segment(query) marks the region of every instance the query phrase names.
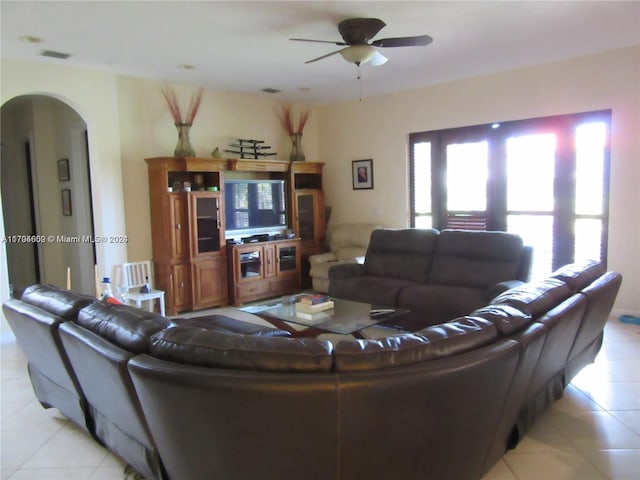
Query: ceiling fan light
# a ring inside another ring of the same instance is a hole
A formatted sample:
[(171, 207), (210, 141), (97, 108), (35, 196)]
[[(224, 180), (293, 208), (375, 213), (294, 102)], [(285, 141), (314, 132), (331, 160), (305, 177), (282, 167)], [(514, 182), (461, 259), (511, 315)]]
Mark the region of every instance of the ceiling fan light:
[(388, 58), (387, 58), (378, 51), (377, 50), (370, 60), (370, 64), (374, 66), (378, 66), (383, 65), (388, 61)]
[(344, 59), (351, 63), (353, 63), (357, 65), (368, 62), (376, 54), (376, 50), (373, 46), (369, 45), (353, 45), (344, 48), (340, 52)]

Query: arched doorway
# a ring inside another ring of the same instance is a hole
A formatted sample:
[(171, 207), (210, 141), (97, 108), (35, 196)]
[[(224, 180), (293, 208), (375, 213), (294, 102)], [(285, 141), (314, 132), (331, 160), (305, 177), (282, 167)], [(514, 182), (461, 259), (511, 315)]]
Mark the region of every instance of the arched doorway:
[(77, 112), (60, 100), (45, 95), (28, 95), (14, 98), (2, 106), (2, 150), (0, 160), (0, 191), (2, 195), (2, 219), (4, 224), (9, 282), (14, 296), (18, 296), (26, 286), (36, 282), (49, 283), (62, 287), (66, 287), (68, 274), (73, 290), (88, 294), (94, 294), (94, 266), (96, 259), (94, 244), (93, 215), (87, 139), (87, 125)]

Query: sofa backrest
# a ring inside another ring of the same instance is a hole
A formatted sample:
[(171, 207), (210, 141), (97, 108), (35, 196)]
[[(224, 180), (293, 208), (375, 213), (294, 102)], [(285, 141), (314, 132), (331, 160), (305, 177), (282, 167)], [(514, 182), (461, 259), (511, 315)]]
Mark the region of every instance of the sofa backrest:
[[(94, 420), (95, 435), (101, 443), (129, 463), (146, 478), (162, 478), (162, 465), (151, 437), (127, 368), (128, 363), (136, 354), (120, 346), (116, 342), (96, 332), (106, 332), (101, 322), (85, 322), (97, 331), (92, 331), (73, 322), (66, 322), (60, 326), (60, 337), (82, 391), (86, 398)], [(142, 343), (139, 339), (132, 341), (128, 340), (150, 333), (149, 320), (141, 320), (141, 329), (131, 328), (132, 317), (125, 314), (120, 318), (116, 316), (110, 318), (117, 325), (107, 331), (109, 336), (121, 341), (124, 337), (126, 346), (139, 350)], [(123, 330), (117, 335), (110, 335), (116, 330)], [(90, 316), (84, 315), (86, 321)]]
[(77, 382), (68, 362), (65, 354), (60, 345), (58, 329), (63, 319), (34, 305), (29, 304), (17, 299), (11, 299), (3, 304), (3, 311), (21, 349), (26, 357), (31, 369), (35, 369), (56, 385), (79, 396)]
[(510, 336), (517, 332), (522, 330), (532, 323), (533, 319), (532, 315), (523, 311), (516, 307), (508, 304), (495, 304), (491, 303), (470, 313), (470, 316), (482, 318), (493, 322), (502, 336)]
[(547, 402), (552, 395), (553, 390), (561, 390), (565, 387), (564, 376), (564, 368), (568, 359), (570, 351), (588, 304), (584, 296), (576, 293), (561, 302), (557, 302), (554, 307), (537, 319), (536, 323), (543, 325), (546, 335), (542, 350), (528, 386), (519, 421), (519, 428), (523, 433), (527, 430), (539, 413), (541, 403)]
[[(59, 291), (59, 296), (54, 287), (48, 286), (42, 289), (28, 287), (23, 296), (32, 303), (16, 299), (10, 299), (3, 304), (3, 311), (21, 349), (27, 358), (30, 377), (36, 397), (44, 405), (52, 406), (58, 409), (68, 418), (88, 432), (92, 431), (92, 422), (86, 408), (86, 400), (81, 391), (75, 374), (60, 341), (59, 326), (63, 323), (70, 321), (48, 310), (53, 310), (71, 319), (77, 310), (78, 303), (71, 307), (65, 306), (60, 298), (69, 297), (72, 303), (71, 292)], [(36, 290), (47, 291), (42, 295), (37, 294)]]
[(279, 372), (327, 372), (332, 369), (333, 359), (333, 347), (330, 341), (308, 338), (267, 337), (237, 334), (186, 325), (165, 330), (153, 336), (150, 354), (157, 358), (185, 364), (226, 369), (250, 370)]
[(176, 325), (173, 321), (156, 313), (150, 312), (126, 305), (116, 305), (97, 302), (84, 308), (79, 312), (77, 323), (87, 329), (103, 337), (124, 350), (134, 353), (145, 353), (149, 351), (151, 336), (160, 331)]
[(520, 279), (523, 256), (523, 242), (520, 236), (504, 232), (488, 231), (442, 230), (439, 236), (431, 270), (428, 279), (429, 284), (450, 285), (483, 289), (504, 281)]
[(603, 264), (596, 260), (586, 260), (578, 262), (571, 263), (559, 268), (550, 275), (551, 278), (555, 278), (564, 281), (571, 289), (573, 294), (582, 289), (599, 277), (605, 273), (605, 268)]
[(341, 341), (335, 346), (335, 370), (340, 371), (373, 370), (394, 367), (427, 361), (454, 355), (484, 346), (496, 340), (498, 336), (496, 328), (492, 323), (484, 319), (469, 317), (462, 317), (453, 321), (425, 328), (414, 333), (401, 334), (377, 339), (365, 339)]
[(271, 327), (243, 321), (220, 314), (211, 314), (198, 317), (193, 317), (182, 319), (172, 319), (180, 326), (192, 326), (202, 328), (208, 330), (214, 330), (230, 334), (232, 333), (245, 335), (270, 337), (274, 336), (283, 337), (292, 337), (291, 333), (288, 331)]
[[(486, 346), (455, 355), (398, 368), (339, 373), (341, 423), (340, 430), (342, 440), (339, 444), (340, 472), (339, 479), (479, 479), (483, 477), (481, 466), (490, 446), (490, 439), (502, 415), (521, 351), (516, 341), (509, 339), (499, 339)], [(462, 447), (464, 459), (454, 459)], [(389, 468), (389, 459), (393, 459), (393, 468)]]
[(587, 307), (569, 355), (569, 364), (567, 368), (567, 381), (571, 380), (578, 372), (572, 362), (591, 348), (597, 353), (600, 347), (602, 332), (613, 307), (616, 297), (622, 282), (622, 276), (616, 272), (606, 272), (581, 290), (581, 294), (587, 298)]
[(552, 278), (546, 278), (542, 280), (528, 283), (508, 290), (499, 295), (492, 300), (491, 304), (506, 304), (517, 308), (523, 312), (536, 318), (543, 314), (566, 299), (571, 295), (571, 290), (567, 284), (560, 280)]
[(84, 295), (68, 290), (63, 290), (50, 284), (35, 284), (26, 288), (21, 296), (21, 300), (29, 304), (34, 305), (46, 311), (56, 315), (65, 320), (75, 320), (80, 309), (98, 300), (96, 298)]
[(379, 229), (372, 232), (367, 252), (364, 266), (367, 275), (401, 279), (419, 282), (425, 282), (430, 268), (440, 232), (432, 229), (403, 229), (399, 230)]
[[(338, 470), (337, 446), (340, 442), (340, 403), (335, 376), (331, 374), (261, 372), (223, 368), (205, 368), (184, 362), (165, 361), (145, 354), (133, 357), (128, 366), (146, 418), (170, 479), (178, 480), (199, 479), (334, 479)], [(238, 353), (231, 351), (230, 355), (237, 358)]]
[(375, 230), (381, 228), (380, 224), (360, 223), (345, 223), (334, 226), (328, 233), (328, 242), (331, 250), (339, 261), (352, 261), (357, 257), (364, 256), (370, 241), (371, 233)]

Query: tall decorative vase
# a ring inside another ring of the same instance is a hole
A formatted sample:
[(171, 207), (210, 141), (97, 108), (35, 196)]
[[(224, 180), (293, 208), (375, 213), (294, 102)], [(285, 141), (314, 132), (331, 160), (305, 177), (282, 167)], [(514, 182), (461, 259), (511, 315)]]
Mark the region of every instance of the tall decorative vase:
[(302, 150), (301, 146), (301, 142), (302, 134), (300, 133), (290, 135), (292, 142), (292, 148), (290, 156), (290, 162), (299, 161), (305, 161), (305, 156)]
[(178, 143), (174, 152), (174, 157), (195, 157), (195, 151), (191, 145), (189, 135), (192, 124), (188, 123), (177, 123), (175, 125), (178, 131)]

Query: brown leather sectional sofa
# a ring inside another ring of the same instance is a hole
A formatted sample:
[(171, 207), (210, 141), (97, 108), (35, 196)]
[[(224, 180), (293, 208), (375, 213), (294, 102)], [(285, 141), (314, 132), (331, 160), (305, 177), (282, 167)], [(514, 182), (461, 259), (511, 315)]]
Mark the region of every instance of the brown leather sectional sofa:
[(150, 479), (194, 480), (215, 479), (479, 479), (517, 441), (581, 368), (593, 360), (602, 345), (603, 329), (621, 283), (621, 276), (594, 262), (566, 266), (544, 280), (520, 285), (503, 293), (467, 315), (413, 332), (400, 333), (377, 339), (348, 339), (334, 344), (326, 340), (288, 337), (290, 333), (215, 316), (193, 320), (169, 319), (129, 307), (108, 305), (48, 286), (31, 286), (23, 295), (2, 305), (6, 316), (27, 358), (35, 393), (45, 407), (56, 407)]

